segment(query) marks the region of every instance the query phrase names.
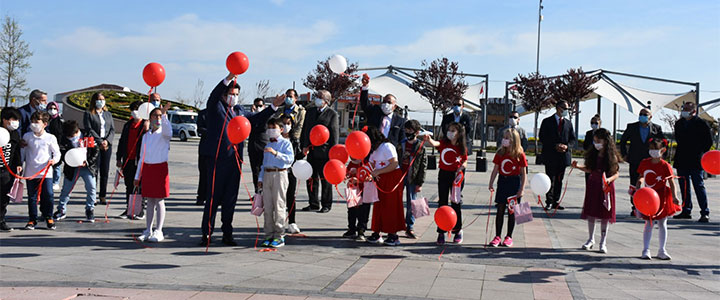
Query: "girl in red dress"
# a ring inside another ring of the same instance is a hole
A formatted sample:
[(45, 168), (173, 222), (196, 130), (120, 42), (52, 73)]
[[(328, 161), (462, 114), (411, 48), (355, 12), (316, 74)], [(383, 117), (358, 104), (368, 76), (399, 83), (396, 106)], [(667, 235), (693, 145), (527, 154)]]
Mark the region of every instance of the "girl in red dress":
[(489, 189), (492, 193), (496, 176), (499, 174), (495, 201), (497, 208), (495, 220), (496, 230), (496, 237), (491, 241), (490, 246), (497, 247), (502, 242), (502, 246), (511, 247), (513, 243), (512, 236), (515, 224), (515, 215), (508, 212), (508, 225), (507, 234), (503, 241), (501, 237), (505, 211), (509, 207), (508, 198), (512, 197), (516, 197), (516, 202), (520, 204), (526, 181), (526, 173), (527, 161), (523, 150), (518, 132), (514, 129), (510, 128), (504, 132), (501, 147), (496, 154), (493, 160), (495, 165), (490, 178)]
[(667, 143), (664, 139), (651, 139), (649, 142), (649, 153), (651, 157), (642, 160), (637, 169), (640, 176), (635, 188), (641, 188), (644, 182), (646, 187), (651, 187), (658, 193), (660, 201), (660, 209), (656, 215), (650, 217), (643, 215), (642, 217), (646, 220), (644, 230), (643, 238), (644, 246), (642, 254), (642, 259), (651, 259), (649, 246), (652, 234), (653, 225), (653, 221), (657, 222), (659, 226), (659, 246), (657, 258), (664, 260), (672, 259), (665, 249), (667, 234), (667, 217), (681, 210), (679, 200), (676, 193), (676, 186), (672, 177), (673, 173), (672, 166), (661, 158), (666, 151)]
[(601, 222), (601, 236), (599, 249), (601, 253), (607, 253), (606, 239), (610, 223), (615, 223), (615, 193), (614, 182), (619, 176), (618, 172), (620, 159), (612, 137), (608, 130), (601, 128), (594, 133), (593, 142), (594, 146), (585, 152), (585, 166), (578, 165), (576, 160), (572, 162), (572, 166), (590, 174), (586, 184), (585, 197), (581, 217), (587, 220), (588, 226), (589, 239), (581, 248), (587, 250), (592, 249), (594, 242), (595, 220), (600, 218)]

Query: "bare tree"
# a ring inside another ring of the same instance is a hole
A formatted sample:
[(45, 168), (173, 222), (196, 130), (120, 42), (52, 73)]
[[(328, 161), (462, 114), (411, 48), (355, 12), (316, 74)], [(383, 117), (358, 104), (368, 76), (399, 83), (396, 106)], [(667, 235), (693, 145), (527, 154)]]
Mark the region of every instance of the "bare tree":
[(357, 72), (358, 64), (356, 63), (349, 64), (347, 70), (345, 71), (345, 75), (339, 75), (332, 72), (329, 67), (329, 57), (323, 61), (318, 61), (315, 69), (309, 73), (303, 81), (304, 86), (314, 91), (322, 90), (326, 90), (331, 93), (333, 102), (342, 96), (351, 93), (353, 89), (359, 88), (359, 84), (350, 76), (345, 76), (348, 75), (352, 75)]
[(536, 156), (539, 153), (538, 148), (538, 123), (539, 113), (543, 110), (552, 106), (552, 100), (550, 96), (550, 92), (548, 86), (548, 81), (546, 77), (537, 73), (531, 73), (526, 76), (521, 74), (514, 78), (516, 90), (513, 92), (517, 98), (521, 98), (521, 104), (527, 111), (531, 111), (535, 113), (534, 120), (534, 126), (533, 131), (535, 139), (534, 143)]
[(270, 80), (261, 80), (256, 83), (256, 98), (265, 98), (272, 94), (271, 88), (270, 85)]
[(436, 111), (444, 111), (450, 108), (455, 100), (461, 99), (468, 86), (464, 79), (464, 75), (459, 70), (458, 62), (452, 62), (448, 59), (444, 57), (435, 60), (428, 64), (424, 59), (421, 64), (422, 69), (415, 72), (416, 77), (409, 87), (427, 99), (433, 109), (433, 129), (435, 129), (436, 115)]
[[(552, 95), (553, 101), (553, 105), (556, 101), (563, 100), (568, 101), (569, 107), (568, 111), (571, 119), (575, 116), (575, 127), (576, 133), (579, 129), (579, 122), (577, 115), (580, 113), (579, 108), (580, 99), (589, 94), (595, 90), (592, 86), (598, 79), (596, 76), (586, 76), (581, 67), (577, 69), (569, 69), (566, 74), (556, 78), (549, 86), (549, 90)], [(580, 144), (576, 142), (576, 147), (580, 147)]]
[[(662, 113), (662, 115), (660, 118), (661, 122), (662, 121), (666, 124), (674, 131), (675, 125), (679, 118), (676, 114), (670, 114)], [(667, 157), (674, 157), (673, 149), (671, 146), (675, 139), (675, 136), (674, 132), (670, 136), (670, 141), (668, 147), (668, 153), (664, 156)]]
[(13, 94), (26, 90), (26, 80), (24, 76), (26, 70), (30, 68), (29, 59), (33, 54), (29, 49), (29, 45), (25, 41), (21, 39), (23, 33), (18, 23), (11, 17), (5, 16), (2, 32), (0, 36), (0, 86), (3, 90), (5, 99), (5, 107), (9, 106), (9, 101)]
[(207, 100), (204, 94), (204, 83), (205, 82), (200, 79), (198, 79), (195, 87), (192, 99), (192, 104), (197, 108), (202, 110), (201, 105)]

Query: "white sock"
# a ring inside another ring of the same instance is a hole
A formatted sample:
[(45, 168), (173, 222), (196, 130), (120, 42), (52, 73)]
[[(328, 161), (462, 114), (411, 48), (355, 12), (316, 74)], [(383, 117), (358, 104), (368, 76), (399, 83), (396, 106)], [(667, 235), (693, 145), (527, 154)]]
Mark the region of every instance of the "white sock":
[(666, 248), (665, 250), (667, 235), (667, 218), (662, 218), (664, 219), (658, 220), (659, 230), (659, 253), (666, 253)]
[(152, 233), (152, 227), (155, 209), (156, 202), (155, 199), (151, 198), (147, 198), (146, 216), (147, 232)]
[(157, 202), (156, 206), (157, 214), (157, 223), (156, 230), (162, 232), (162, 228), (163, 228), (166, 210), (165, 209), (164, 199), (159, 199)]
[(643, 247), (644, 245), (643, 251), (645, 251), (649, 249), (651, 239), (652, 235), (653, 226), (653, 222), (649, 220), (646, 220), (645, 223), (643, 235)]
[(595, 218), (589, 217), (588, 217), (587, 221), (589, 238), (588, 241), (590, 242), (594, 242), (595, 224)]
[(601, 220), (601, 236), (600, 245), (606, 245), (606, 240), (608, 232), (609, 226), (609, 221), (608, 219), (605, 219)]

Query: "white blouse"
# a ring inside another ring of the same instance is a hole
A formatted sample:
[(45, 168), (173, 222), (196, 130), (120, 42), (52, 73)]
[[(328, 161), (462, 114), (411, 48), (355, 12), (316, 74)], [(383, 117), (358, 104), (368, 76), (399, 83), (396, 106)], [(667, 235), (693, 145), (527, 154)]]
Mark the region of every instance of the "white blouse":
[[(158, 130), (154, 132), (151, 130), (145, 133), (142, 138), (142, 143), (140, 157), (142, 163), (149, 164), (157, 164), (169, 161), (168, 160), (170, 145), (170, 141), (172, 137), (172, 127), (168, 119), (166, 114), (163, 114), (161, 120), (161, 126)], [(135, 180), (139, 180), (141, 167), (138, 167), (135, 175)]]
[[(369, 157), (369, 161), (373, 168), (377, 170), (385, 167), (389, 164), (391, 159), (395, 158), (397, 161), (398, 157), (397, 152), (395, 146), (392, 144), (387, 142), (380, 145), (376, 150), (371, 153)], [(399, 168), (399, 163), (398, 165), (395, 169)]]

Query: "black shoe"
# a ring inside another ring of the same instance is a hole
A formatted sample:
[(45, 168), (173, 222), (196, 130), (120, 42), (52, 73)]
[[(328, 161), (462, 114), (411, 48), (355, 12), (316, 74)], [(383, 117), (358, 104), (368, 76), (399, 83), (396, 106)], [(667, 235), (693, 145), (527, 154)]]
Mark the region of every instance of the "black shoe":
[(94, 223), (95, 222), (94, 211), (95, 210), (90, 209), (86, 209), (86, 222)]
[(10, 227), (4, 222), (3, 222), (1, 223), (0, 224), (0, 230), (3, 231), (11, 231), (14, 229)]
[(126, 210), (117, 217), (121, 219), (126, 219), (128, 218), (127, 214), (127, 210)]
[(417, 237), (414, 232), (413, 230), (406, 230), (406, 237), (412, 239), (417, 239)]
[(236, 246), (238, 245), (231, 236), (224, 236), (222, 240), (222, 243), (227, 246)]
[(708, 223), (709, 221), (709, 216), (707, 215), (701, 215), (700, 219), (697, 221), (700, 223)]
[(106, 198), (104, 197), (99, 197), (99, 199), (98, 203), (102, 205), (106, 205), (107, 203)]
[(210, 237), (208, 236), (202, 236), (200, 243), (198, 245), (202, 247), (205, 247), (210, 244), (209, 243)]
[(319, 213), (328, 213), (330, 210), (330, 208), (326, 207), (324, 207), (317, 212)]
[(195, 204), (199, 206), (204, 205), (204, 201), (205, 202), (203, 198), (198, 198), (197, 197), (196, 202)]
[(356, 232), (352, 230), (348, 230), (341, 236), (344, 238), (346, 238), (355, 239), (357, 236)]
[(553, 206), (551, 205), (553, 204), (546, 204), (545, 209), (546, 210), (551, 210)]
[(303, 211), (316, 211), (320, 208), (309, 206), (307, 206), (301, 209)]
[(673, 219), (691, 219), (692, 217), (690, 213), (689, 213), (684, 212), (677, 215), (673, 216)]
[(555, 205), (553, 208), (557, 210), (562, 210), (566, 209), (564, 207), (559, 205)]

